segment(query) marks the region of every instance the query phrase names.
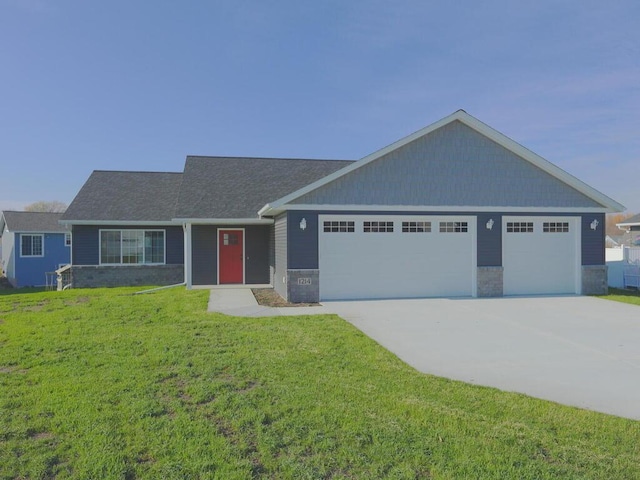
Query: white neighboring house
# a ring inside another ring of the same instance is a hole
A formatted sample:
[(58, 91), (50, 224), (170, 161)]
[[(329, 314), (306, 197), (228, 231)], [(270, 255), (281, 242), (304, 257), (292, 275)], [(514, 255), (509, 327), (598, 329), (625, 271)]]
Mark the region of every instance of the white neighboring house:
[(627, 288), (631, 287), (640, 288), (640, 214), (632, 217), (615, 225), (625, 233), (617, 242), (618, 246), (614, 248), (606, 248), (606, 259), (608, 270), (608, 282), (609, 286), (617, 288)]

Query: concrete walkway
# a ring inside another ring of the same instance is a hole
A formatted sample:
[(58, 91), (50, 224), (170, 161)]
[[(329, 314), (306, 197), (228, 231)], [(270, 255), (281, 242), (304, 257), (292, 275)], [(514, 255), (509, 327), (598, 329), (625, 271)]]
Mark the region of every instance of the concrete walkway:
[(325, 314), (332, 313), (325, 307), (321, 306), (303, 307), (270, 307), (259, 305), (256, 300), (250, 288), (227, 288), (223, 289), (211, 289), (208, 306), (208, 312), (217, 312), (232, 316), (253, 317), (290, 316)]

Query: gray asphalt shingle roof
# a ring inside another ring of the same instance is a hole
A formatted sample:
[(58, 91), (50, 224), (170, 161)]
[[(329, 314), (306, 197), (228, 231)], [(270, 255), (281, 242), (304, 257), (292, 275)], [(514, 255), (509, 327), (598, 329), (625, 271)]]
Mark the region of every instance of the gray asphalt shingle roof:
[(622, 224), (640, 224), (640, 214), (637, 214), (619, 223)]
[(155, 221), (162, 222), (171, 221), (174, 215), (176, 201), (182, 178), (182, 173), (154, 172), (99, 171), (94, 171), (74, 199), (63, 216), (63, 220), (88, 221)]
[(62, 217), (63, 213), (34, 212), (16, 211), (4, 211), (3, 213), (6, 226), (9, 231), (16, 232), (67, 232), (68, 228), (58, 223)]
[(351, 161), (290, 159), (189, 156), (186, 160), (183, 183), (176, 207), (176, 218), (255, 218), (259, 210), (265, 205), (299, 189), (352, 163)]
[(165, 222), (177, 218), (201, 219), (224, 218), (257, 218), (257, 212), (267, 203), (276, 200), (344, 167), (353, 161), (259, 158), (187, 156), (183, 173), (108, 171), (94, 171), (79, 192), (63, 216), (63, 220), (74, 221), (126, 221)]

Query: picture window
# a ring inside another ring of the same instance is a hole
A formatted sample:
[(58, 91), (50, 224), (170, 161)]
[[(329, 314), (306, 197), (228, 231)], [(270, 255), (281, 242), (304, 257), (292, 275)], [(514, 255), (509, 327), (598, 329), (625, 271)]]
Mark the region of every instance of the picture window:
[(100, 264), (165, 264), (165, 232), (162, 230), (100, 230)]

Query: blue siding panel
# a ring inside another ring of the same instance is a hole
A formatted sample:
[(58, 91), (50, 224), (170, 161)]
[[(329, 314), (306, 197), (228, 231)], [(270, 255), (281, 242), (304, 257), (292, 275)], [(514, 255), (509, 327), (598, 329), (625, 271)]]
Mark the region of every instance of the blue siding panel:
[(44, 236), (43, 251), (44, 257), (21, 257), (21, 234), (16, 234), (15, 253), (15, 262), (16, 278), (18, 287), (31, 286), (41, 286), (46, 284), (45, 272), (52, 272), (62, 264), (66, 264), (70, 263), (70, 247), (65, 246), (65, 233), (46, 233)]
[[(584, 214), (582, 217), (582, 265), (605, 265), (605, 214)], [(595, 230), (590, 227), (595, 219), (598, 223)]]
[(99, 227), (94, 226), (74, 225), (72, 228), (72, 260), (74, 265), (99, 265)]
[[(317, 212), (291, 211), (288, 214), (288, 245), (294, 245), (297, 247), (288, 250), (288, 259), (287, 264), (289, 269), (317, 269), (319, 264), (318, 255), (318, 216)], [(301, 221), (305, 219), (305, 230), (300, 227)]]
[[(485, 213), (487, 214), (477, 214), (477, 266), (481, 267), (488, 266), (502, 266), (502, 214)], [(490, 221), (492, 224), (490, 229), (486, 226)]]

